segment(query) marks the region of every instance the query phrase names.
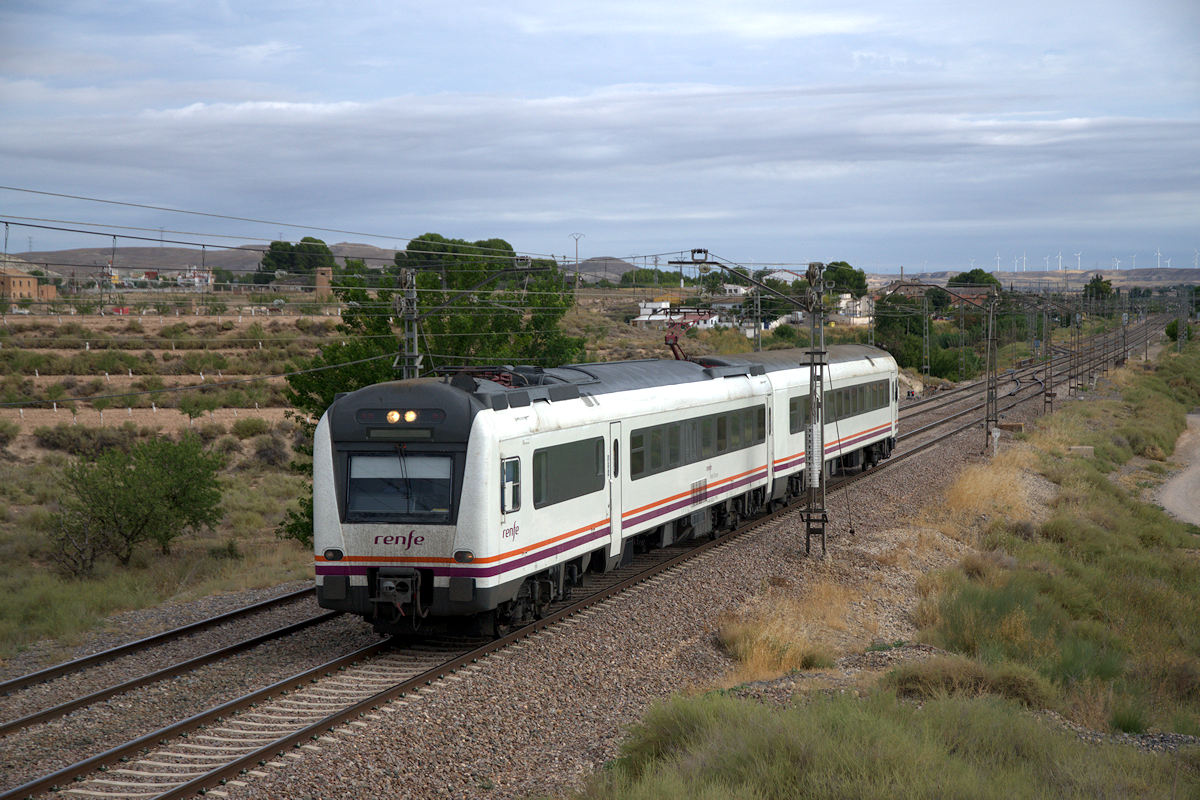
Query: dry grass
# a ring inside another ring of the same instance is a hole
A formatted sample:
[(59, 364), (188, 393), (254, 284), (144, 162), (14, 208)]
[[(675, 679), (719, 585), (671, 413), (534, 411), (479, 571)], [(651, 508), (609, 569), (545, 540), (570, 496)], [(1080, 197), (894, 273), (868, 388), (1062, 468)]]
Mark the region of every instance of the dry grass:
[(958, 478), (947, 491), (944, 506), (947, 512), (958, 519), (967, 520), (979, 517), (1001, 515), (1011, 520), (1027, 520), (1031, 518), (1030, 506), (1022, 477), (1027, 456), (1022, 452), (1025, 448), (1015, 448), (1002, 453), (988, 465), (971, 465), (964, 469)]
[(851, 605), (858, 597), (858, 592), (831, 580), (824, 579), (804, 588), (799, 594), (787, 594), (783, 591), (772, 591), (741, 612), (725, 615), (719, 620), (718, 637), (724, 647), (737, 660), (737, 665), (722, 683), (727, 686), (758, 680), (774, 678), (792, 671), (830, 665), (850, 627)]

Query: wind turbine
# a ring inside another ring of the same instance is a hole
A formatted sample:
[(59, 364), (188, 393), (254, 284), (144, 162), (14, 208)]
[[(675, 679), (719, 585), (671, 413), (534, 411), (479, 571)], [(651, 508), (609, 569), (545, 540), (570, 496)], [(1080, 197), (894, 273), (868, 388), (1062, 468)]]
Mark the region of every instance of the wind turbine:
[(1132, 269), (1136, 269), (1136, 253), (1134, 253), (1132, 257)]
[(1200, 268), (1200, 249), (1196, 249), (1194, 252), (1194, 268)]
[(1115, 265), (1115, 269), (1119, 271), (1120, 267), (1120, 259), (1114, 256), (1113, 261)]
[(1157, 267), (1161, 269), (1161, 265), (1162, 255), (1160, 249), (1156, 248), (1155, 254), (1157, 258)]
[(1081, 263), (1080, 259), (1082, 252), (1080, 251), (1073, 254), (1076, 256), (1077, 260), (1077, 270), (1081, 270)]
[(1062, 253), (1060, 250), (1057, 255), (1058, 267), (1058, 271), (1062, 271)]
[(1044, 271), (1048, 271), (1048, 267), (1050, 255), (1046, 255), (1044, 258)]
[(1167, 268), (1170, 269), (1171, 267), (1171, 259), (1169, 256), (1166, 260), (1167, 264)]
[[(1000, 264), (1001, 258), (999, 253), (997, 250), (996, 257), (996, 271), (999, 272), (1000, 270)], [(1200, 251), (1197, 252), (1200, 253)]]
[(1023, 251), (1022, 258), (1022, 272), (1025, 272), (1027, 268), (1026, 254)]

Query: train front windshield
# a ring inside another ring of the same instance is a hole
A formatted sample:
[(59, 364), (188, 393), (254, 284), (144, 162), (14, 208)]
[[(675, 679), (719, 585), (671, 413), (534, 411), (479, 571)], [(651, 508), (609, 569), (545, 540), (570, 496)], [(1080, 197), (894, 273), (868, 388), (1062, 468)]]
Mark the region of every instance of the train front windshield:
[(350, 455), (346, 518), (348, 522), (385, 522), (392, 521), (434, 523), (450, 522), (451, 516), (453, 459), (449, 456), (406, 453), (402, 454)]

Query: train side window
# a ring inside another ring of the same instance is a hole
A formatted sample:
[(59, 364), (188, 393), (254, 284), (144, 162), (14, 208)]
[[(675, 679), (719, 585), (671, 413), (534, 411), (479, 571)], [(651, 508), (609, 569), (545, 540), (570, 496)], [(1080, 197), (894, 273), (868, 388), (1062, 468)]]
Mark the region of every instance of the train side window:
[(619, 478), (620, 472), (619, 445), (619, 439), (614, 439), (612, 443), (612, 475), (614, 479)]
[(674, 468), (682, 465), (681, 450), (681, 423), (673, 423), (667, 426), (667, 459), (666, 463), (668, 468)]
[(716, 437), (716, 452), (722, 454), (727, 452), (728, 442), (728, 437), (727, 432), (728, 428), (727, 415), (718, 415), (716, 421), (716, 426), (717, 430)]
[(631, 477), (636, 479), (642, 477), (645, 473), (644, 433), (639, 432), (631, 434), (630, 441)]
[(683, 441), (683, 459), (685, 464), (690, 464), (695, 463), (701, 460), (700, 431), (700, 421), (697, 419), (691, 419), (684, 422)]
[(502, 513), (509, 513), (519, 510), (521, 502), (520, 491), (520, 459), (516, 457), (501, 460), (501, 501)]
[(756, 434), (755, 443), (760, 444), (766, 441), (766, 412), (765, 407), (760, 406), (755, 409), (755, 428)]
[(702, 458), (706, 459), (711, 458), (717, 454), (715, 430), (715, 419), (711, 416), (701, 419), (701, 452)]
[(650, 430), (649, 461), (649, 471), (652, 473), (660, 472), (663, 468), (663, 454), (664, 450), (663, 441), (663, 426), (656, 426)]
[(533, 456), (533, 499), (535, 508), (540, 508), (604, 489), (605, 484), (604, 437), (597, 437), (535, 450)]
[(729, 451), (735, 451), (741, 449), (743, 445), (743, 416), (741, 411), (735, 411), (728, 414), (729, 426)]

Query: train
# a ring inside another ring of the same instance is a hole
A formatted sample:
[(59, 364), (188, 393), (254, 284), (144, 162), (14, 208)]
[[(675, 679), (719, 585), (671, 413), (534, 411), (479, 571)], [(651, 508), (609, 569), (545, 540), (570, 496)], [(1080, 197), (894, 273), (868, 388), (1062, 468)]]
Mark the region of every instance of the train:
[[(384, 636), (453, 629), (497, 635), (542, 616), (553, 602), (565, 599), (588, 571), (610, 571), (640, 551), (731, 529), (745, 519), (803, 493), (809, 420), (809, 368), (805, 351), (791, 349), (681, 360), (648, 359), (555, 367), (507, 366), (460, 370), (444, 376), (386, 382), (339, 395), (321, 417), (314, 438), (313, 491), (315, 578), (319, 606), (360, 615)], [(896, 440), (899, 389), (896, 361), (886, 352), (863, 344), (829, 346), (824, 385), (824, 468), (830, 473), (869, 468), (891, 455)]]

